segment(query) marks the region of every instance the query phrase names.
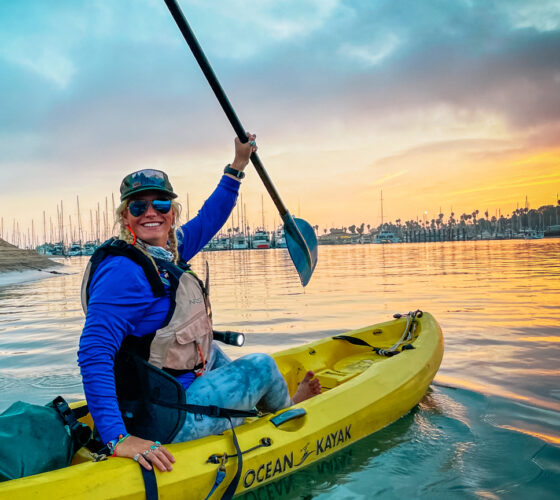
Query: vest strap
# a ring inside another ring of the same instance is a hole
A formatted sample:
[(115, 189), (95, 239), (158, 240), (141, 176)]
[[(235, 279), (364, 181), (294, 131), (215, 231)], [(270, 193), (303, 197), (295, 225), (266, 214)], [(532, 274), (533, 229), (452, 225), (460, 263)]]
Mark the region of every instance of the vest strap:
[(151, 470), (146, 469), (140, 465), (141, 470), (145, 488), (146, 500), (158, 500), (158, 487), (153, 464)]
[(202, 368), (202, 364), (200, 363), (193, 368), (195, 369), (189, 370), (178, 370), (170, 368), (164, 367), (161, 369), (172, 376), (176, 378), (180, 376), (186, 374), (184, 373), (194, 372)]
[(372, 346), (367, 342), (359, 338), (343, 335), (338, 335), (338, 336), (331, 337), (336, 340), (343, 340), (348, 342), (354, 345), (362, 346), (371, 348), (377, 354), (382, 356), (391, 357), (399, 353), (400, 351), (385, 350), (381, 348)]
[(122, 256), (128, 258), (140, 266), (144, 272), (155, 297), (161, 297), (165, 296), (165, 289), (158, 272), (155, 268), (151, 260), (138, 249), (122, 240), (113, 237), (106, 241), (99, 247), (96, 250), (90, 259), (88, 268), (89, 276), (87, 276), (87, 281), (84, 285), (85, 297), (85, 306), (89, 300), (89, 287), (93, 276), (100, 263), (109, 255)]
[(242, 410), (223, 408), (212, 405), (205, 406), (185, 403), (177, 403), (156, 399), (151, 399), (151, 403), (160, 406), (176, 409), (183, 410), (190, 413), (203, 415), (216, 418), (236, 418), (255, 417), (259, 416), (259, 412), (256, 410)]
[(231, 418), (228, 417), (232, 432), (233, 442), (236, 450), (237, 456), (237, 469), (236, 474), (227, 488), (222, 497), (222, 500), (229, 500), (233, 498), (241, 476), (243, 467), (243, 455), (239, 445), (238, 441)]

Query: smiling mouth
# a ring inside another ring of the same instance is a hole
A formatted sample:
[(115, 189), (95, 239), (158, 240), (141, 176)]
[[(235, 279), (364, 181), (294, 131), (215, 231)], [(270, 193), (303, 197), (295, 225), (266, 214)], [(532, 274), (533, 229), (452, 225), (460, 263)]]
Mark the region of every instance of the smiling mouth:
[(153, 222), (151, 223), (147, 223), (141, 225), (144, 227), (157, 227), (161, 225), (163, 223), (159, 222)]

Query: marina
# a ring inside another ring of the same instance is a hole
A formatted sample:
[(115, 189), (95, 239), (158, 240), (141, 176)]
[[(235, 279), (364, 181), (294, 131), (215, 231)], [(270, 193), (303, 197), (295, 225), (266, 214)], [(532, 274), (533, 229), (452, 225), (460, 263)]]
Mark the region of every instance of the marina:
[[(492, 233), (485, 231), (475, 234), (469, 228), (443, 229), (423, 229), (392, 231), (383, 229), (366, 234), (349, 233), (341, 229), (335, 229), (328, 235), (319, 235), (318, 240), (318, 245), (352, 245), (375, 244), (420, 243), (457, 241), (472, 241), (518, 239), (538, 239), (560, 237), (560, 226), (552, 226), (542, 230), (525, 229), (520, 232)], [(231, 236), (219, 235), (214, 237), (201, 251), (211, 251), (234, 250), (286, 248), (286, 241), (282, 228), (275, 231), (269, 231), (259, 230), (247, 236), (241, 233)], [(102, 242), (96, 241), (89, 241), (83, 244), (74, 241), (70, 246), (65, 246), (61, 243), (52, 244), (48, 243), (36, 247), (37, 252), (44, 255), (69, 257), (86, 255), (92, 255), (95, 250)]]
[[(468, 214), (464, 213), (457, 217), (452, 211), (446, 219), (443, 213), (432, 219), (400, 220), (385, 222), (377, 226), (363, 223), (340, 227), (321, 228), (314, 226), (318, 245), (386, 244), (461, 241), (478, 241), (516, 239), (536, 239), (560, 237), (560, 202), (555, 205), (546, 205), (536, 209), (516, 209), (511, 216), (492, 216), (486, 211), (483, 217), (478, 217), (478, 210)], [(67, 257), (85, 255), (92, 255), (95, 249), (113, 234), (114, 222), (109, 223), (107, 211), (100, 211), (101, 217), (95, 224), (93, 217), (91, 227), (87, 234), (91, 239), (87, 241), (75, 237), (80, 234), (86, 237), (86, 232), (80, 229), (80, 225), (72, 229), (70, 224), (65, 228), (62, 224), (50, 233), (59, 236), (58, 241), (32, 245), (38, 236), (27, 238), (22, 233), (2, 231), (0, 225), (0, 237), (11, 243), (26, 249), (36, 249), (40, 254)], [(273, 230), (268, 229), (263, 225), (253, 231), (249, 229), (246, 217), (238, 206), (225, 226), (228, 230), (223, 230), (204, 247), (204, 251), (286, 248), (284, 229), (280, 226)], [(106, 219), (105, 223), (98, 222)]]

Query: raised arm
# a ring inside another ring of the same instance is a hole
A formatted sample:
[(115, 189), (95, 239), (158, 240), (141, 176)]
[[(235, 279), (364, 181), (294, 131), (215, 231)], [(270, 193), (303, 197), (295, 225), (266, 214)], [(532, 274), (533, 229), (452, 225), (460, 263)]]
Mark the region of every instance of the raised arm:
[[(179, 247), (179, 252), (184, 260), (188, 261), (206, 245), (218, 232), (224, 225), (231, 213), (236, 203), (240, 185), (240, 179), (233, 174), (225, 173), (217, 187), (206, 201), (196, 216), (180, 228), (177, 232), (177, 236)], [(248, 143), (242, 143), (235, 137), (235, 156), (233, 162), (227, 166), (241, 173), (248, 164), (251, 153), (258, 149), (255, 143), (256, 136), (248, 133)]]

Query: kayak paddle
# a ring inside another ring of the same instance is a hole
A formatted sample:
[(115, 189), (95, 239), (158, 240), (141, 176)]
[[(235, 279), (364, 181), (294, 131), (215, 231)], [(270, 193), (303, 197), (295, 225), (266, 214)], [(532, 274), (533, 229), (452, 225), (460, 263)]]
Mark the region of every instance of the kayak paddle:
[[(289, 212), (281, 199), (256, 152), (252, 152), (250, 159), (276, 206), (283, 221), (287, 247), (293, 262), (300, 277), (303, 287), (308, 284), (317, 263), (317, 239), (314, 231), (310, 224), (302, 219), (293, 217)], [(248, 140), (245, 130), (235, 112), (191, 29), (176, 0), (164, 0), (175, 21), (218, 100), (240, 141), (244, 143)]]

